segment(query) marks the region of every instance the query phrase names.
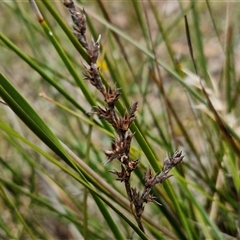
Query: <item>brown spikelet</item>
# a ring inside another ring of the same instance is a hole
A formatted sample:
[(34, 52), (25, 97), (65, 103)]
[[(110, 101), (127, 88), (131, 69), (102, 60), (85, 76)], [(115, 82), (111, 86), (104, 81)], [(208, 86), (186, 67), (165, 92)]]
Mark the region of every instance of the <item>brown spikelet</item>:
[(168, 178), (172, 176), (167, 174), (173, 167), (182, 162), (183, 158), (182, 152), (176, 151), (172, 157), (168, 156), (164, 160), (162, 172), (154, 175), (150, 169), (145, 174), (145, 182), (143, 190), (141, 194), (136, 188), (132, 187), (130, 182), (131, 174), (137, 167), (139, 163), (139, 159), (135, 160), (130, 160), (130, 154), (131, 144), (134, 134), (130, 130), (130, 126), (136, 118), (136, 112), (138, 108), (138, 103), (134, 102), (123, 116), (119, 115), (116, 109), (116, 104), (121, 95), (120, 90), (115, 88), (110, 87), (106, 88), (103, 83), (99, 73), (99, 69), (96, 63), (99, 55), (101, 34), (96, 41), (92, 40), (89, 45), (86, 36), (86, 14), (84, 8), (80, 13), (76, 8), (72, 0), (65, 0), (64, 4), (70, 11), (74, 25), (73, 31), (78, 40), (86, 51), (90, 60), (90, 63), (82, 62), (85, 69), (84, 79), (89, 81), (103, 96), (105, 104), (105, 107), (97, 106), (93, 108), (92, 113), (96, 114), (100, 118), (106, 120), (114, 128), (116, 135), (112, 143), (111, 149), (103, 151), (107, 158), (106, 162), (103, 164), (107, 164), (117, 159), (121, 165), (121, 171), (109, 171), (116, 176), (118, 181), (124, 182), (129, 202), (134, 205), (136, 218), (139, 228), (144, 232), (143, 226), (141, 222), (141, 217), (144, 211), (144, 203), (153, 202), (159, 204), (154, 196), (149, 193), (156, 184), (161, 183)]

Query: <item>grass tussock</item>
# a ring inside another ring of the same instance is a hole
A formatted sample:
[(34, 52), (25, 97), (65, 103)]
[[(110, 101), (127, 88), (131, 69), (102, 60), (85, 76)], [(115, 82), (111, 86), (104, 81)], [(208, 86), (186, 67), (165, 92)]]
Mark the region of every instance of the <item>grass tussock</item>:
[(12, 2), (0, 2), (3, 17), (9, 20), (8, 25), (0, 23), (1, 70), (0, 79), (0, 127), (1, 131), (0, 160), (1, 167), (0, 188), (0, 239), (182, 239), (238, 239), (240, 230), (239, 203), (240, 196), (239, 163), (240, 151), (239, 124), (238, 115), (239, 91), (237, 15), (239, 10), (236, 3), (220, 3), (216, 6), (209, 1), (201, 2), (163, 2), (149, 1), (106, 2), (102, 1), (90, 2), (66, 0), (62, 2), (32, 1), (28, 3)]

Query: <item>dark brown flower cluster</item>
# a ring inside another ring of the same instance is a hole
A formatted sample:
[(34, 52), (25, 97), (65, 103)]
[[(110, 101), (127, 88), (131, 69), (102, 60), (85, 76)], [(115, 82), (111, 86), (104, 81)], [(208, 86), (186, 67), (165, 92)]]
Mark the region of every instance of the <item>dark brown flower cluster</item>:
[[(133, 134), (129, 132), (130, 125), (136, 118), (135, 113), (137, 110), (137, 102), (133, 103), (128, 112), (125, 113), (123, 117), (118, 115), (115, 109), (115, 105), (120, 96), (119, 89), (110, 88), (106, 89), (106, 88), (103, 84), (99, 73), (99, 69), (96, 63), (98, 58), (100, 43), (99, 45), (100, 35), (96, 42), (92, 39), (89, 45), (86, 36), (86, 15), (84, 10), (81, 12), (77, 11), (74, 2), (71, 0), (65, 0), (64, 4), (69, 10), (71, 14), (74, 25), (74, 33), (79, 41), (85, 49), (90, 59), (90, 64), (84, 62), (84, 66), (86, 71), (84, 75), (85, 79), (90, 81), (90, 83), (100, 91), (104, 97), (104, 100), (106, 104), (105, 108), (98, 106), (94, 109), (93, 113), (97, 114), (100, 118), (104, 119), (109, 122), (116, 131), (117, 135), (112, 144), (111, 150), (106, 150), (105, 153), (107, 157), (107, 163), (111, 162), (114, 159), (118, 159), (126, 168), (130, 172), (136, 168), (138, 161), (130, 162), (129, 157), (129, 153)], [(124, 182), (123, 174), (121, 178)], [(119, 177), (120, 177), (121, 173), (118, 173)]]
[(144, 203), (153, 202), (159, 204), (156, 200), (156, 198), (150, 194), (151, 190), (156, 184), (161, 183), (165, 180), (172, 176), (173, 175), (168, 175), (169, 171), (175, 166), (180, 163), (181, 163), (184, 157), (181, 153), (183, 152), (176, 150), (172, 157), (168, 156), (164, 159), (163, 169), (160, 173), (153, 176), (152, 172), (153, 171), (149, 170), (145, 173), (145, 186), (141, 196), (140, 196), (139, 192), (136, 191), (136, 189), (132, 189), (132, 193), (134, 205), (136, 210), (136, 214), (138, 218), (140, 218), (144, 210)]
[(176, 151), (172, 157), (167, 156), (164, 162), (162, 172), (153, 176), (153, 175), (150, 169), (145, 175), (145, 186), (141, 195), (135, 188), (132, 188), (130, 182), (131, 173), (137, 166), (140, 160), (131, 160), (129, 156), (130, 152), (131, 142), (134, 135), (129, 129), (131, 124), (136, 118), (135, 113), (138, 107), (138, 103), (136, 102), (132, 104), (128, 111), (125, 112), (124, 116), (120, 116), (115, 109), (115, 105), (121, 94), (120, 94), (119, 89), (113, 88), (106, 88), (103, 83), (100, 76), (98, 67), (96, 63), (98, 58), (100, 43), (99, 45), (100, 35), (96, 42), (92, 39), (89, 45), (86, 36), (86, 15), (84, 9), (82, 12), (78, 12), (72, 0), (63, 0), (64, 4), (70, 11), (74, 24), (74, 33), (79, 41), (85, 49), (90, 59), (90, 63), (83, 63), (86, 71), (84, 75), (86, 80), (87, 80), (102, 93), (106, 105), (104, 108), (99, 106), (94, 108), (93, 113), (97, 114), (102, 119), (104, 119), (112, 125), (116, 133), (116, 137), (113, 141), (111, 149), (104, 152), (107, 157), (106, 164), (117, 158), (121, 164), (121, 171), (109, 171), (117, 176), (117, 180), (124, 182), (129, 201), (134, 204), (136, 218), (140, 228), (144, 231), (141, 221), (141, 216), (144, 210), (144, 203), (153, 202), (157, 203), (155, 197), (150, 194), (151, 189), (157, 184), (162, 182), (172, 176), (168, 174), (171, 169), (182, 161), (184, 157), (181, 152)]

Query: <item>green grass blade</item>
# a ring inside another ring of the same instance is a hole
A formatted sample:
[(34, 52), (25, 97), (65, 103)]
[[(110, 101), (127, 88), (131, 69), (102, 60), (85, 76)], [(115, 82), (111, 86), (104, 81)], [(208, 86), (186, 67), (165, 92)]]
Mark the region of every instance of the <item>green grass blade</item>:
[(42, 68), (35, 63), (33, 59), (32, 59), (28, 56), (15, 45), (5, 36), (1, 33), (0, 34), (0, 39), (13, 51), (24, 61), (27, 63), (37, 72), (49, 83), (55, 88), (69, 101), (76, 107), (84, 113), (86, 112), (81, 105), (64, 90), (61, 86), (44, 72)]
[(46, 0), (42, 0), (42, 2), (46, 7), (46, 9), (50, 12), (52, 17), (56, 20), (63, 30), (68, 37), (69, 39), (81, 55), (85, 61), (89, 63), (89, 58), (86, 52), (78, 41), (76, 37), (75, 37), (73, 33), (70, 29), (69, 27), (63, 19), (54, 8), (53, 5), (53, 4)]
[[(74, 173), (72, 172), (57, 160), (52, 157), (30, 142), (22, 137), (17, 133), (2, 122), (0, 120), (0, 129), (1, 129), (9, 133), (13, 136), (18, 138), (30, 146), (36, 151), (43, 155), (44, 156), (49, 160), (60, 168), (65, 172), (75, 179), (80, 183), (86, 187), (91, 193), (97, 195), (95, 196), (99, 198), (102, 200), (127, 222), (135, 231), (139, 236), (143, 237), (143, 239), (147, 239), (144, 233), (137, 227), (119, 210), (108, 200), (90, 186), (86, 181), (82, 179)], [(99, 205), (99, 207), (103, 214), (107, 214), (106, 211), (107, 211), (106, 207), (101, 204), (103, 203), (99, 203), (99, 201), (95, 199)], [(107, 217), (107, 221), (108, 220), (111, 227), (113, 227), (114, 221)], [(114, 234), (118, 234), (118, 231), (116, 229), (117, 227), (116, 225), (113, 230), (115, 231), (116, 230), (117, 232), (113, 232)]]
[(37, 114), (34, 110), (20, 94), (2, 74), (0, 74), (0, 94), (1, 96), (12, 110), (16, 113), (21, 120), (48, 146), (69, 164), (72, 165), (67, 157), (65, 152), (61, 145), (57, 139), (47, 126)]
[(197, 46), (197, 48), (199, 52), (199, 64), (198, 69), (201, 69), (200, 76), (201, 76), (205, 79), (204, 80), (208, 82), (209, 80), (208, 74), (206, 65), (207, 67), (206, 59), (204, 53), (202, 39), (200, 29), (200, 23), (197, 8), (196, 4), (197, 5), (195, 0), (192, 0), (192, 14), (194, 22), (194, 28), (196, 40)]
[(7, 193), (3, 186), (0, 183), (0, 191), (3, 199), (5, 199), (5, 200), (13, 210), (16, 214), (17, 217), (24, 227), (26, 231), (27, 231), (31, 238), (32, 239), (36, 239), (33, 232), (32, 231), (29, 227), (27, 223), (25, 222), (24, 218), (20, 212), (14, 204), (10, 198), (9, 193)]

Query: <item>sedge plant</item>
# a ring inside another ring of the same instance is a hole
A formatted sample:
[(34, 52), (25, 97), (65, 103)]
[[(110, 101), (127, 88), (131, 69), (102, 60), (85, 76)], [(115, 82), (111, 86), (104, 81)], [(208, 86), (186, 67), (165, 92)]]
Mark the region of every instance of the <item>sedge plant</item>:
[(216, 6), (210, 2), (187, 1), (163, 2), (150, 1), (105, 2), (100, 0), (93, 2), (65, 0), (61, 1), (0, 2), (3, 18), (9, 20), (0, 23), (1, 70), (0, 79), (0, 130), (0, 162), (1, 166), (0, 189), (0, 239), (237, 239), (239, 235), (239, 194), (240, 190), (239, 169), (239, 126), (238, 122), (239, 82), (236, 57), (237, 51), (236, 18), (238, 11), (237, 3), (220, 3)]

